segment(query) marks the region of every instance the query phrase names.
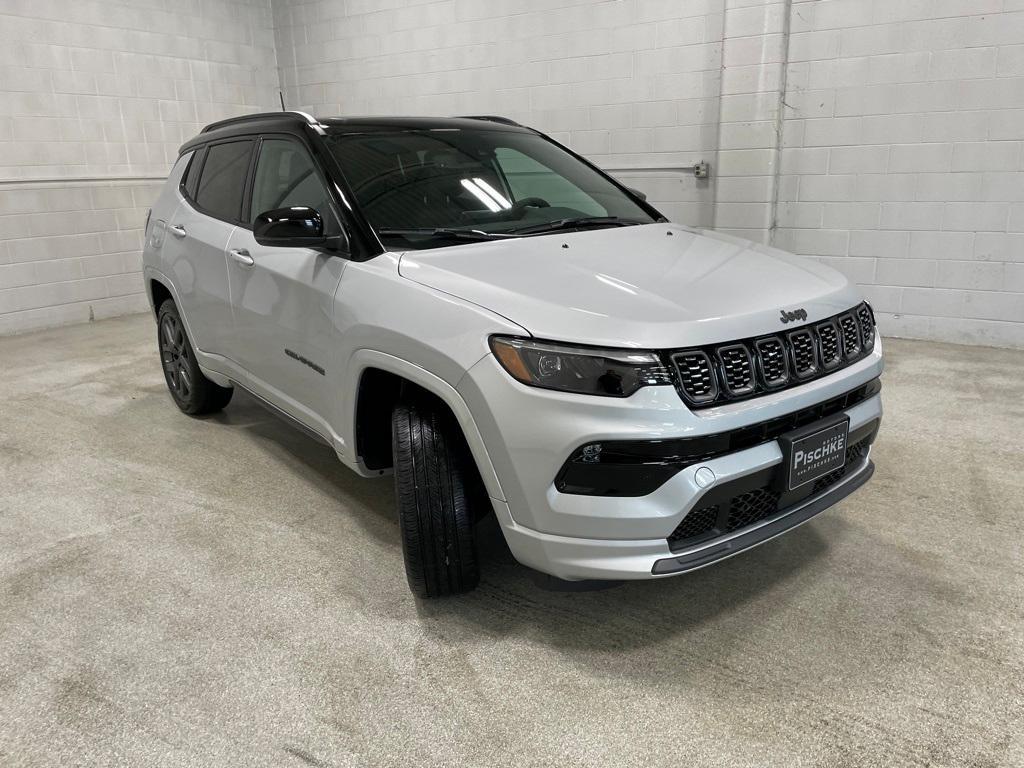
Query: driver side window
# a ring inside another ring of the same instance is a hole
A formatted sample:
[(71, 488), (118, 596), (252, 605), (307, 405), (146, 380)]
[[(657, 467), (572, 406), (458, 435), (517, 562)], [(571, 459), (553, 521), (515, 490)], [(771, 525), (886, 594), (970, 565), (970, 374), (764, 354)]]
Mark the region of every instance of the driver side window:
[(515, 201), (535, 197), (546, 201), (552, 206), (573, 209), (584, 215), (607, 216), (607, 210), (590, 195), (567, 179), (536, 160), (514, 149), (503, 147), (495, 150), (495, 159), (506, 179)]
[(304, 147), (293, 141), (285, 139), (269, 138), (262, 142), (254, 178), (250, 213), (252, 220), (265, 211), (295, 206), (306, 206), (316, 209), (326, 221), (330, 218), (329, 209), (329, 194), (317, 173), (312, 160)]

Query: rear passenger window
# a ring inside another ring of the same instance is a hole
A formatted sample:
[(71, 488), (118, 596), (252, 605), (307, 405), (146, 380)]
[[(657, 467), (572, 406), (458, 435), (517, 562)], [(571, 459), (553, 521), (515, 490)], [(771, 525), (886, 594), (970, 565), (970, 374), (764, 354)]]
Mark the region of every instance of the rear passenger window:
[(243, 194), (253, 141), (238, 141), (213, 145), (208, 148), (195, 199), (198, 206), (211, 215), (227, 221), (236, 221), (240, 219)]

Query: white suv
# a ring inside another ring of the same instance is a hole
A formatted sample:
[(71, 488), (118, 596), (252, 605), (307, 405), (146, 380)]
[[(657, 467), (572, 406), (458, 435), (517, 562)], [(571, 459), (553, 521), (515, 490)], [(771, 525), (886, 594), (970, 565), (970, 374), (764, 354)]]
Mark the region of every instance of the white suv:
[(567, 580), (652, 578), (682, 573), (738, 553), (791, 529), (848, 495), (871, 477), (870, 447), (880, 426), (882, 353), (871, 310), (842, 275), (817, 263), (733, 237), (670, 223), (641, 197), (549, 137), (501, 118), (317, 118), (282, 111), (213, 123), (184, 146), (146, 226), (144, 279), (157, 317), (160, 354), (170, 394), (184, 413), (201, 415), (224, 407), (239, 387), (333, 447), (342, 462), (366, 477), (394, 471), (406, 568), (411, 589), (423, 597), (470, 591), (479, 581), (474, 526), (493, 511), (514, 557), (529, 566)]

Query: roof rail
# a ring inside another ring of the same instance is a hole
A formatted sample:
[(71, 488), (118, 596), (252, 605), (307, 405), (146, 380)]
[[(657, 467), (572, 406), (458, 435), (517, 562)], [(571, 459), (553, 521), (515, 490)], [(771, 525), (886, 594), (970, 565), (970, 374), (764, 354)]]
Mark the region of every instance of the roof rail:
[(255, 113), (237, 116), (214, 122), (209, 124), (202, 129), (201, 134), (232, 125), (257, 120), (263, 120), (277, 118), (283, 116), (294, 116), (301, 119), (306, 123), (310, 125), (319, 125), (318, 121), (313, 117), (307, 113), (295, 110)]
[(519, 127), (524, 127), (517, 122), (507, 117), (490, 115), (465, 115), (460, 117), (463, 119), (469, 119), (489, 121)]

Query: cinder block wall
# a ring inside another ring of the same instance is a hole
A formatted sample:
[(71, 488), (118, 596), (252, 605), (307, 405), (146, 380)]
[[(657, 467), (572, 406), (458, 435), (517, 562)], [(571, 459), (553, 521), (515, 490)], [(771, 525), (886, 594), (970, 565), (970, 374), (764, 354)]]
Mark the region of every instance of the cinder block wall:
[(140, 270), (140, 249), (145, 212), (176, 155), (177, 147), (206, 123), (230, 115), (276, 107), (278, 84), (271, 15), (268, 1), (193, 0), (172, 4), (158, 1), (68, 0), (4, 0), (0, 5), (0, 333), (9, 333), (143, 310), (145, 306)]
[(880, 315), (881, 328), (894, 335), (1006, 346), (1024, 346), (1024, 30), (1024, 4), (1015, 0), (875, 0), (792, 0), (776, 242), (777, 246), (820, 257), (861, 284)]

